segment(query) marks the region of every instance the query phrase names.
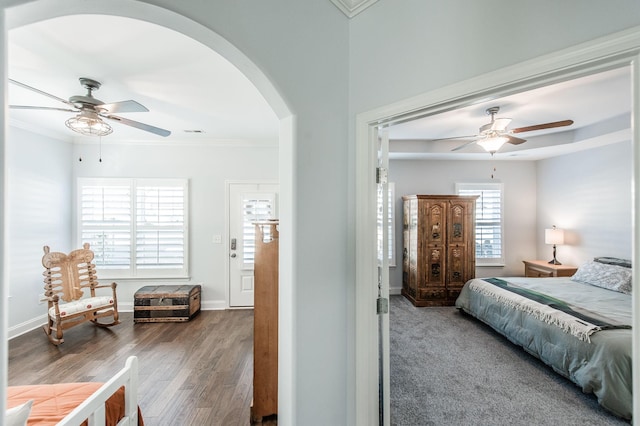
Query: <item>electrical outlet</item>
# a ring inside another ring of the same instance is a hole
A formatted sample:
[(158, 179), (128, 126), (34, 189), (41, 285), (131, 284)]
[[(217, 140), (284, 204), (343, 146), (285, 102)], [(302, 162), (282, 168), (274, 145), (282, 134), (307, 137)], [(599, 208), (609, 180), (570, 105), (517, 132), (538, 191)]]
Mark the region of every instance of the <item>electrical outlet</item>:
[(217, 234), (218, 235), (213, 235), (212, 242), (216, 244), (221, 244), (222, 242), (222, 236)]

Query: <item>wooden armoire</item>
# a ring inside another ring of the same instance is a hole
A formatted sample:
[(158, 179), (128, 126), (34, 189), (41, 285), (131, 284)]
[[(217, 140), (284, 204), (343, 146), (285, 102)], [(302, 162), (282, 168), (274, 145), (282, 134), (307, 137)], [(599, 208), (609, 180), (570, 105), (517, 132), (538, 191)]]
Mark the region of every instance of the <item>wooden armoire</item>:
[(416, 306), (442, 306), (453, 305), (466, 281), (475, 277), (475, 210), (476, 196), (436, 195), (403, 195), (403, 281), (402, 294)]
[(254, 345), (253, 398), (250, 419), (251, 424), (261, 423), (267, 419), (276, 419), (278, 410), (278, 298), (279, 222), (274, 219), (255, 223), (254, 294)]

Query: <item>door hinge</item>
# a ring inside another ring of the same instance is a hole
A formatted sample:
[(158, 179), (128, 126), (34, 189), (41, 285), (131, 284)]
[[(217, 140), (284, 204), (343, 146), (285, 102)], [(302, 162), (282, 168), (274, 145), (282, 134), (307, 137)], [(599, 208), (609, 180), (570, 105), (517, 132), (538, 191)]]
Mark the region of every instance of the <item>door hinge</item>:
[(389, 301), (387, 298), (383, 298), (379, 297), (377, 300), (377, 314), (388, 314), (389, 306)]
[(384, 184), (388, 183), (387, 178), (388, 180), (388, 171), (387, 169), (382, 167), (378, 167), (377, 169), (376, 167), (376, 183), (379, 184)]

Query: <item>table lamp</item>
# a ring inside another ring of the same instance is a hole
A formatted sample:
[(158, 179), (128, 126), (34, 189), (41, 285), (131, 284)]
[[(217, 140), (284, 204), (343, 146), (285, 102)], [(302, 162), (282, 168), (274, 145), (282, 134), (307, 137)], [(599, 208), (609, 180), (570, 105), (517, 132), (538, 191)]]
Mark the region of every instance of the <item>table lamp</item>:
[(553, 244), (553, 259), (547, 263), (549, 264), (560, 265), (562, 264), (556, 259), (556, 245), (564, 244), (564, 231), (560, 229), (557, 229), (554, 224), (551, 229), (545, 229), (545, 244)]

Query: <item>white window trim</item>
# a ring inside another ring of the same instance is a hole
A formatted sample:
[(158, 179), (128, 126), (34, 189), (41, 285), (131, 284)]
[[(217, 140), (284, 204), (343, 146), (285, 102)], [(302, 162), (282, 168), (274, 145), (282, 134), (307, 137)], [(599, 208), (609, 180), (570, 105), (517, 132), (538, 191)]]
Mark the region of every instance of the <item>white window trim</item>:
[(82, 222), (81, 189), (83, 185), (96, 185), (101, 186), (114, 185), (131, 186), (132, 223), (131, 228), (135, 231), (136, 220), (135, 213), (136, 198), (135, 187), (140, 186), (156, 186), (160, 185), (171, 186), (182, 186), (184, 190), (184, 216), (183, 220), (184, 250), (183, 267), (174, 269), (155, 269), (145, 270), (136, 268), (135, 259), (135, 232), (132, 233), (131, 250), (131, 267), (125, 270), (103, 269), (98, 268), (98, 279), (139, 280), (158, 280), (189, 279), (189, 204), (189, 179), (179, 178), (94, 178), (79, 177), (76, 183), (76, 240), (78, 248), (82, 246)]
[[(504, 184), (500, 182), (492, 182), (490, 183), (455, 183), (455, 193), (459, 194), (462, 189), (469, 190), (492, 190), (499, 189), (501, 195), (500, 210), (501, 254), (501, 258), (482, 258), (476, 257), (476, 267), (504, 267), (506, 263), (505, 255), (506, 251), (505, 243), (504, 222)], [(475, 235), (474, 237), (474, 244), (475, 242)]]

